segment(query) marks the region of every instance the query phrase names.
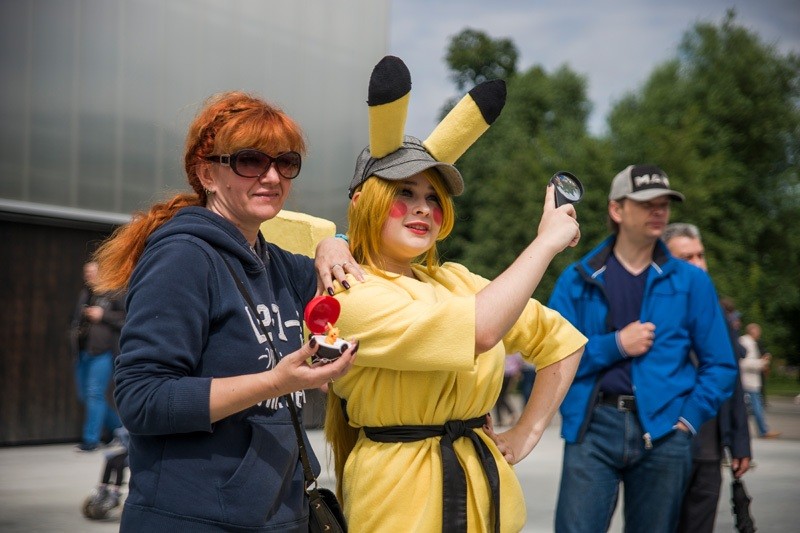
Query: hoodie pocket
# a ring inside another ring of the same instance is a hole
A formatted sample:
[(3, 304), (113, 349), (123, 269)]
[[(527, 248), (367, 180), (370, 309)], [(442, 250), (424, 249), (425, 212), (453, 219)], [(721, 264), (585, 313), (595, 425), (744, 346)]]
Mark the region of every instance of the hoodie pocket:
[(283, 425), (264, 425), (251, 421), (252, 435), (250, 445), (239, 466), (229, 480), (218, 487), (220, 502), (226, 522), (246, 526), (262, 526), (268, 523), (276, 525), (293, 522), (306, 514), (302, 474), (298, 469), (299, 461), (292, 427)]

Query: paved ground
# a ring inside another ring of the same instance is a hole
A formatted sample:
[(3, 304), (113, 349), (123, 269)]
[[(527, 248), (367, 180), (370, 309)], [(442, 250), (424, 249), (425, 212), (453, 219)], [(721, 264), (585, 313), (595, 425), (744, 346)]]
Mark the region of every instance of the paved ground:
[[(99, 480), (104, 462), (103, 452), (80, 454), (73, 451), (72, 445), (47, 445), (41, 446), (0, 448), (0, 531), (5, 533), (52, 532), (110, 532), (118, 530), (118, 513), (101, 522), (85, 520), (79, 511), (82, 501)], [(753, 445), (756, 468), (745, 476), (746, 487), (753, 498), (752, 510), (759, 533), (798, 531), (797, 509), (800, 502), (800, 406), (787, 399), (772, 398), (767, 412), (769, 422), (774, 429), (784, 432), (780, 439), (772, 440), (754, 439)], [(529, 517), (525, 532), (552, 532), (552, 521), (560, 470), (562, 448), (557, 420), (549, 429), (534, 452), (516, 468), (525, 491)], [(718, 514), (716, 532), (728, 532), (734, 530), (729, 504), (729, 478), (726, 474)], [(326, 456), (320, 430), (310, 431), (313, 446), (321, 458)], [(623, 531), (618, 511), (613, 520), (611, 532)], [(331, 477), (325, 472), (320, 481), (323, 486), (331, 486)]]

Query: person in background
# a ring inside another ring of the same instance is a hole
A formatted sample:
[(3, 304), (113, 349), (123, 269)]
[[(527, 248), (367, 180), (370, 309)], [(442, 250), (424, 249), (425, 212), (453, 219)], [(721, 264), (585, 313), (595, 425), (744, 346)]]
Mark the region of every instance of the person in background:
[(87, 261), (83, 267), (84, 285), (79, 294), (71, 325), (71, 346), (75, 363), (75, 379), (78, 399), (84, 406), (84, 419), (81, 444), (76, 445), (75, 450), (81, 452), (93, 452), (101, 446), (104, 433), (110, 437), (121, 424), (119, 417), (115, 409), (106, 398), (111, 380), (115, 358), (119, 352), (119, 336), (126, 317), (124, 302), (124, 292), (114, 291), (99, 291), (95, 288), (98, 277), (98, 264), (94, 261)]
[(624, 484), (624, 526), (627, 531), (674, 532), (678, 524), (683, 495), (692, 471), (692, 438), (704, 422), (716, 415), (720, 406), (732, 393), (736, 378), (736, 366), (725, 320), (713, 284), (705, 272), (671, 256), (660, 238), (669, 220), (671, 201), (683, 201), (684, 195), (670, 188), (670, 180), (662, 169), (652, 165), (630, 165), (613, 177), (608, 198), (608, 220), (613, 234), (559, 276), (548, 305), (572, 322), (589, 339), (575, 379), (561, 407), (564, 455), (555, 523), (556, 533), (607, 530), (616, 507), (620, 482)]
[[(337, 483), (351, 532), (521, 531), (527, 516), (522, 488), (511, 466), (526, 457), (538, 442), (555, 413), (577, 367), (585, 338), (563, 318), (530, 297), (555, 254), (577, 243), (580, 235), (574, 205), (555, 207), (553, 185), (548, 187), (537, 235), (510, 266), (494, 280), (483, 279), (457, 263), (439, 263), (436, 244), (451, 232), (455, 220), (453, 196), (462, 193), (465, 181), (453, 163), (496, 118), (505, 100), (505, 83), (497, 79), (474, 87), (424, 141), (402, 134), (411, 76), (401, 59), (388, 55), (375, 67), (369, 87), (370, 145), (360, 153), (349, 189), (348, 234), (353, 254), (368, 272), (366, 281), (336, 295), (342, 308), (337, 327), (364, 342), (351, 372), (330, 386), (324, 432), (333, 449)], [(519, 352), (540, 370), (534, 390), (516, 425), (496, 435), (486, 417), (499, 396), (507, 354)]]
[[(752, 455), (751, 450), (747, 414), (741, 381), (737, 376), (733, 396), (721, 405), (718, 415), (701, 426), (693, 444), (691, 476), (681, 509), (681, 516), (677, 531), (684, 533), (713, 533), (722, 480), (722, 461), (727, 450), (730, 454), (733, 474), (738, 479), (749, 470)], [(693, 265), (708, 272), (705, 250), (698, 228), (692, 224), (672, 223), (665, 228), (662, 238), (672, 255)], [(737, 360), (744, 355), (744, 349), (738, 341), (735, 310), (732, 300), (721, 297), (720, 301), (725, 314), (729, 337)]]
[[(115, 398), (124, 424), (130, 433), (130, 484), (120, 523), (120, 531), (268, 531), (307, 532), (309, 508), (299, 450), (289, 406), (303, 407), (305, 389), (316, 388), (348, 372), (358, 346), (357, 340), (334, 363), (306, 363), (317, 348), (315, 341), (303, 342), (303, 310), (319, 289), (313, 260), (292, 254), (265, 240), (259, 227), (281, 211), (301, 170), (305, 141), (300, 127), (291, 117), (259, 97), (241, 92), (227, 92), (209, 97), (188, 128), (183, 163), (192, 192), (180, 193), (140, 214), (106, 241), (95, 254), (100, 266), (100, 285), (108, 289), (128, 288), (128, 317), (121, 336), (121, 350), (115, 373)], [(359, 272), (344, 240), (324, 239), (317, 248), (317, 268), (328, 275), (344, 281), (344, 271)], [(320, 465), (307, 441), (306, 449), (316, 474)]]
[(760, 325), (751, 322), (745, 328), (745, 333), (739, 339), (746, 351), (744, 358), (739, 360), (742, 376), (742, 381), (746, 398), (753, 416), (756, 422), (758, 431), (758, 437), (768, 439), (780, 437), (781, 432), (770, 430), (766, 420), (766, 416), (761, 392), (762, 388), (763, 373), (766, 367), (770, 364), (771, 356), (760, 352), (758, 343), (762, 333)]
[(497, 424), (501, 426), (513, 426), (516, 420), (517, 414), (510, 397), (517, 385), (521, 376), (524, 361), (519, 351), (507, 356), (505, 360), (503, 381), (495, 408), (498, 417)]
[(100, 484), (94, 488), (84, 502), (82, 508), (84, 516), (89, 519), (96, 520), (107, 518), (109, 512), (119, 506), (122, 496), (122, 487), (128, 467), (128, 457), (129, 435), (123, 426), (115, 430), (114, 434), (119, 447), (106, 453)]
[(520, 394), (522, 395), (523, 403), (526, 404), (531, 394), (535, 382), (536, 372), (535, 366), (523, 360), (518, 387)]

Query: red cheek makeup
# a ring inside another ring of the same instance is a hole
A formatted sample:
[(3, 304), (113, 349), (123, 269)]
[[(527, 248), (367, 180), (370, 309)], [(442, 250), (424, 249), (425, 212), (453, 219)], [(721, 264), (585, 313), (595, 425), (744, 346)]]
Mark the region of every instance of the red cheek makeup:
[(395, 200), (392, 204), (390, 209), (389, 216), (393, 218), (401, 218), (407, 214), (408, 208), (407, 206), (403, 201)]
[(437, 225), (441, 226), (443, 219), (443, 211), (440, 207), (435, 207), (432, 211), (432, 217), (434, 221)]

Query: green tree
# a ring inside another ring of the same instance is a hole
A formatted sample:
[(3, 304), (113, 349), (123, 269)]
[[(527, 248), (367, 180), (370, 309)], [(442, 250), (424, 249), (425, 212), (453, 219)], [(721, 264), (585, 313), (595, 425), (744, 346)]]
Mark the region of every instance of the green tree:
[(615, 169), (634, 163), (655, 162), (671, 176), (674, 186), (688, 195), (685, 204), (675, 205), (672, 220), (696, 223), (703, 233), (712, 275), (720, 293), (733, 297), (746, 320), (762, 323), (773, 354), (797, 358), (800, 353), (800, 330), (797, 326), (800, 309), (800, 225), (800, 183), (798, 161), (800, 149), (800, 59), (794, 54), (782, 55), (771, 45), (764, 44), (755, 34), (736, 23), (734, 11), (729, 11), (719, 26), (706, 23), (696, 24), (683, 38), (676, 58), (656, 68), (640, 90), (620, 100), (609, 116), (609, 136)]
[(518, 51), (511, 39), (493, 39), (483, 32), (472, 29), (464, 29), (458, 34), (452, 37), (446, 53), (446, 61), (451, 71), (451, 78), (460, 92), (481, 82), (493, 79), (506, 79), (512, 76), (516, 71), (516, 64), (518, 56)]

